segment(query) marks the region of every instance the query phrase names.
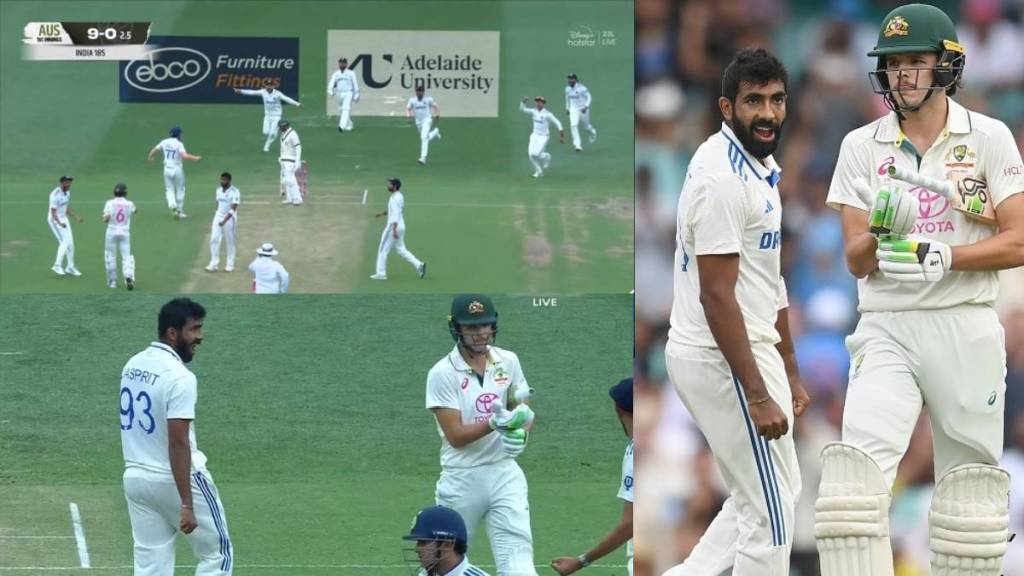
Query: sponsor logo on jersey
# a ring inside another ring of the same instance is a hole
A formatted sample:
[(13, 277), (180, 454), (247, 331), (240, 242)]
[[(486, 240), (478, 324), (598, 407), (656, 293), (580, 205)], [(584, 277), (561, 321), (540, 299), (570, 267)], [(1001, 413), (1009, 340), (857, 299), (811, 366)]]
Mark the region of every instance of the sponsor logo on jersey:
[(500, 397), (496, 394), (487, 392), (479, 395), (475, 402), (475, 407), (478, 413), (483, 414), (489, 414), (493, 413), (493, 403), (496, 401), (500, 401)]
[(775, 250), (779, 248), (780, 242), (780, 233), (779, 229), (774, 231), (767, 231), (762, 233), (759, 244), (759, 250)]
[(506, 386), (510, 380), (508, 373), (504, 368), (500, 366), (496, 368), (494, 378), (495, 383), (500, 386)]
[(947, 169), (960, 168), (960, 169), (969, 168), (974, 168), (976, 164), (977, 154), (973, 151), (965, 144), (961, 144), (952, 147), (946, 153), (944, 157), (945, 165)]
[(1020, 176), (1024, 175), (1024, 165), (1017, 165), (1015, 166), (1010, 166), (1003, 169), (1003, 175), (1008, 177), (1009, 176)]

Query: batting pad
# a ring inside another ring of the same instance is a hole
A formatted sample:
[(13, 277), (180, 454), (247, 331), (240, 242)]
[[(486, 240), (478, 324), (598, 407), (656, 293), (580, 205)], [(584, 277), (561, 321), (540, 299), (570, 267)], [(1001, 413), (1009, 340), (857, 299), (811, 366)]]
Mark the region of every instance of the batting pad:
[(997, 576), (1001, 574), (1002, 560), (1007, 548), (1009, 525), (1009, 491), (1010, 477), (1007, 471), (994, 466), (979, 464), (969, 464), (956, 467), (941, 478), (935, 487), (929, 517), (929, 542), (932, 553), (931, 560), (931, 576)]
[(822, 576), (893, 576), (894, 572), (892, 551), (890, 541), (889, 510), (892, 495), (880, 467), (869, 455), (852, 445), (836, 442), (826, 445), (822, 452), (822, 476), (815, 508), (815, 535), (820, 558)]

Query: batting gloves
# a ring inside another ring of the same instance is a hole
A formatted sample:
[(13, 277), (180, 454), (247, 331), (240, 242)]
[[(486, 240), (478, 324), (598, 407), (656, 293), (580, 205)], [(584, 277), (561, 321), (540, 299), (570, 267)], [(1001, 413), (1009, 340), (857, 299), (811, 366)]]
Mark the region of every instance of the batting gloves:
[(920, 203), (918, 199), (908, 192), (896, 188), (880, 190), (875, 198), (869, 219), (870, 232), (877, 236), (889, 235), (893, 236), (904, 237), (913, 231), (913, 227), (920, 210)]
[(528, 437), (528, 432), (523, 429), (507, 430), (501, 434), (502, 447), (505, 453), (515, 458), (521, 454), (525, 449)]
[(494, 403), (495, 408), (488, 422), (489, 426), (494, 430), (502, 431), (513, 430), (524, 428), (530, 424), (534, 418), (534, 413), (527, 404), (520, 404), (514, 409), (510, 411), (506, 410), (498, 403)]
[(952, 260), (951, 249), (948, 245), (937, 241), (921, 238), (909, 238), (905, 240), (880, 240), (876, 254), (879, 264), (879, 268), (887, 279), (903, 282), (936, 282), (942, 279), (946, 271), (950, 270)]

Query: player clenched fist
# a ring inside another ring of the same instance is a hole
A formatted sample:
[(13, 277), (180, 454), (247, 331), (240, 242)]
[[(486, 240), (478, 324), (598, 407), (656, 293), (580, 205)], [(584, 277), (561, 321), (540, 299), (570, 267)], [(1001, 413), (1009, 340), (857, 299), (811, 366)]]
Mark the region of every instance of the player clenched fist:
[(195, 530), (198, 525), (192, 506), (183, 504), (181, 507), (180, 531), (185, 534), (190, 534)]
[(764, 397), (747, 402), (749, 413), (759, 435), (771, 440), (775, 440), (787, 434), (789, 427), (787, 418), (779, 406), (766, 392)]
[(527, 404), (520, 404), (510, 411), (505, 409), (497, 402), (488, 423), (493, 430), (504, 431), (516, 430), (528, 427), (534, 421), (534, 413)]
[(872, 204), (872, 208), (869, 215), (869, 231), (876, 236), (891, 236), (904, 237), (912, 232), (920, 209), (920, 202), (916, 197), (908, 192), (895, 187), (878, 191), (877, 195), (872, 195), (867, 183), (863, 180), (857, 180), (854, 184), (857, 193), (865, 203)]

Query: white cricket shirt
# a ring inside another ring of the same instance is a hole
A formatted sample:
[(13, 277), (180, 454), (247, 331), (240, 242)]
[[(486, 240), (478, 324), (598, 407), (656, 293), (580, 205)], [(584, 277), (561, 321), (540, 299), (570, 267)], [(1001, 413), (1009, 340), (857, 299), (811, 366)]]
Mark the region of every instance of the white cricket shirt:
[(389, 226), (394, 223), (398, 223), (400, 227), (405, 227), (403, 214), (404, 212), (404, 197), (400, 191), (396, 191), (391, 194), (388, 203), (387, 225)]
[(579, 109), (590, 106), (592, 99), (589, 90), (583, 84), (578, 83), (574, 86), (566, 86), (565, 90), (566, 106), (567, 109)]
[[(124, 366), (120, 383), (120, 412), (122, 448), (126, 468), (139, 468), (153, 472), (170, 474), (168, 419), (194, 420), (197, 397), (197, 380), (170, 346), (154, 341), (149, 347), (132, 357)], [(206, 469), (206, 456), (197, 448), (194, 421), (189, 430), (192, 472)]]
[[(618, 498), (628, 502), (634, 502), (634, 468), (633, 461), (634, 443), (631, 441), (627, 447), (623, 458), (622, 467), (622, 474), (620, 486), (617, 496)], [(632, 574), (633, 549), (633, 539), (631, 538), (627, 543), (627, 565), (629, 568), (629, 573)]]
[(407, 105), (407, 109), (413, 111), (416, 123), (418, 124), (431, 117), (431, 107), (434, 106), (434, 99), (430, 96), (425, 96), (421, 99), (414, 96), (410, 98)]
[(358, 85), (355, 73), (349, 67), (343, 72), (340, 70), (335, 70), (330, 79), (328, 85), (328, 94), (333, 95), (337, 93), (348, 93), (346, 92), (358, 93)]
[(182, 154), (186, 152), (183, 143), (176, 138), (170, 137), (162, 140), (158, 145), (164, 156), (164, 165), (165, 169), (178, 168), (182, 168)]
[(279, 117), (282, 115), (282, 101), (292, 105), (297, 105), (299, 104), (276, 89), (268, 92), (264, 89), (251, 90), (243, 89), (239, 92), (244, 95), (248, 95), (252, 96), (257, 95), (261, 96), (264, 104), (265, 115)]
[(110, 216), (107, 225), (108, 231), (114, 233), (126, 233), (130, 231), (130, 223), (132, 215), (136, 212), (136, 207), (133, 202), (123, 197), (116, 197), (106, 201), (102, 214)]
[(533, 134), (543, 136), (549, 136), (549, 122), (554, 123), (560, 132), (563, 128), (559, 120), (546, 108), (538, 111), (535, 107), (531, 108), (527, 107), (520, 101), (520, 110), (532, 117), (533, 123)]
[[(873, 194), (882, 188), (896, 186), (913, 194), (920, 200), (920, 209), (913, 233), (954, 246), (972, 244), (994, 236), (996, 228), (971, 219), (952, 209), (948, 201), (936, 193), (891, 179), (886, 172), (891, 164), (937, 179), (947, 179), (967, 176), (986, 181), (995, 207), (1012, 195), (1024, 191), (1024, 164), (1012, 134), (1003, 122), (966, 109), (947, 97), (949, 107), (946, 126), (929, 149), (920, 154), (902, 132), (895, 111), (850, 133), (843, 141), (827, 199), (827, 206), (839, 210), (844, 204), (867, 211), (872, 210), (856, 194), (852, 183), (859, 178), (866, 179)], [(910, 285), (885, 278), (878, 270), (858, 281), (860, 312), (940, 309), (967, 303), (992, 304), (999, 291), (998, 272), (947, 272), (940, 281)]]
[(70, 201), (70, 189), (66, 194), (58, 185), (50, 194), (48, 208), (47, 219), (52, 221), (50, 210), (55, 209), (58, 219), (64, 223), (67, 219), (67, 208)]
[(301, 158), (301, 145), (297, 134), (290, 126), (287, 131), (281, 135), (280, 156), (280, 160), (286, 160), (295, 161), (296, 169), (300, 168)]
[[(468, 556), (464, 556), (462, 562), (450, 571), (444, 574), (443, 576), (490, 576), (488, 573), (479, 568), (469, 563)], [(418, 576), (427, 576), (427, 572), (421, 568), (418, 573)]]
[(289, 284), (289, 274), (281, 264), (270, 257), (259, 256), (249, 265), (249, 269), (254, 275), (254, 281), (253, 292), (257, 294), (282, 294), (287, 292)]
[[(436, 363), (428, 373), (426, 385), (426, 409), (445, 408), (460, 411), (462, 424), (487, 422), (491, 416), (495, 401), (508, 406), (509, 389), (526, 389), (528, 385), (523, 375), (519, 360), (515, 353), (493, 346), (489, 348), (488, 360), (482, 382), (463, 358), (456, 346), (450, 353)], [(498, 462), (512, 457), (504, 452), (499, 433), (492, 433), (461, 448), (453, 448), (445, 437), (442, 428), (437, 423), (437, 429), (442, 440), (441, 467), (466, 468)]]
[(690, 163), (678, 205), (676, 247), (674, 265), (674, 298), (670, 321), (670, 341), (691, 346), (717, 347), (708, 325), (700, 299), (700, 285), (697, 255), (739, 254), (739, 273), (735, 290), (750, 342), (777, 343), (781, 339), (775, 328), (778, 310), (787, 306), (784, 286), (780, 274), (780, 239), (782, 214), (778, 187), (781, 171), (771, 155), (762, 164), (744, 149), (730, 128), (723, 123), (720, 131), (710, 137), (699, 147)]
[(216, 215), (222, 218), (232, 211), (232, 205), (236, 204), (240, 204), (240, 192), (233, 184), (225, 190), (222, 186), (218, 186), (215, 191), (215, 197), (217, 206)]

